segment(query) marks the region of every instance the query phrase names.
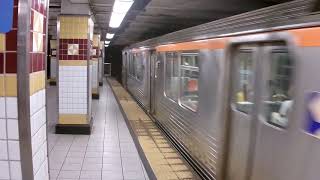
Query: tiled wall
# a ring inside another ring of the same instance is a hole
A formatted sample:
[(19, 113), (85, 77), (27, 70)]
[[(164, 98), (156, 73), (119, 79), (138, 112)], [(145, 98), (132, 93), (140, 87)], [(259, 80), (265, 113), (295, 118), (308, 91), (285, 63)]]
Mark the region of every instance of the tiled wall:
[[(89, 89), (90, 85), (90, 81), (88, 81), (88, 77), (90, 77), (89, 64), (91, 57), (89, 52), (91, 52), (91, 44), (93, 35), (89, 28), (92, 20), (88, 16), (76, 15), (68, 16), (70, 15), (61, 15), (59, 18), (60, 27), (58, 37), (59, 35), (59, 51), (58, 55), (59, 63), (59, 124), (88, 124), (90, 120), (90, 105), (91, 93)], [(90, 98), (88, 97), (90, 92)]]
[(57, 67), (57, 61), (56, 57), (57, 51), (57, 46), (56, 48), (57, 41), (55, 40), (50, 40), (50, 79), (53, 83), (54, 82), (56, 81)]
[(100, 42), (100, 36), (99, 34), (95, 34), (93, 37), (93, 41), (92, 56), (92, 94), (95, 95), (99, 95), (99, 89), (98, 72), (98, 61), (100, 54), (100, 50), (99, 46)]
[(29, 77), (30, 81), (30, 117), (31, 129), (33, 169), (34, 179), (38, 180), (49, 179), (48, 170), (47, 145), (46, 128), (46, 122), (45, 81), (46, 76), (45, 69), (46, 45), (46, 24), (47, 20), (46, 15), (47, 5), (47, 1), (45, 0), (44, 1), (32, 0), (31, 17), (31, 26), (30, 32), (32, 39), (32, 44), (30, 48), (30, 73)]
[[(44, 180), (49, 179), (48, 173), (46, 129), (45, 86), (45, 55), (46, 49), (45, 45), (46, 35), (46, 10), (48, 5), (46, 0), (42, 1), (34, 0), (30, 2), (30, 29), (23, 27), (18, 28), (18, 18), (22, 18), (19, 21), (24, 21), (29, 17), (18, 15), (18, 0), (16, 0), (14, 8), (14, 21), (12, 30), (5, 34), (0, 34), (0, 173), (0, 179), (4, 180), (15, 179), (22, 179), (22, 169), (32, 167), (35, 180)], [(17, 59), (17, 47), (18, 31), (28, 30), (23, 34), (30, 37), (30, 43), (20, 44), (18, 45), (28, 47), (29, 61), (30, 67), (25, 67), (30, 74), (22, 74), (29, 77), (29, 82), (25, 82), (21, 87), (28, 87), (29, 89), (25, 89), (26, 95), (29, 91), (30, 101), (26, 108), (30, 110), (30, 117), (19, 117), (17, 112), (21, 111), (18, 107), (17, 103), (20, 96), (17, 90), (18, 85), (17, 77), (17, 73), (23, 73), (17, 71), (18, 63), (26, 59)], [(20, 147), (21, 140), (19, 137), (20, 132), (31, 138), (31, 142), (23, 142), (23, 144), (30, 146), (33, 154), (23, 154), (23, 156), (28, 156), (32, 157), (32, 162), (22, 161), (20, 153), (24, 147)], [(23, 121), (30, 123), (31, 129), (31, 135), (25, 127), (19, 127), (19, 121)]]

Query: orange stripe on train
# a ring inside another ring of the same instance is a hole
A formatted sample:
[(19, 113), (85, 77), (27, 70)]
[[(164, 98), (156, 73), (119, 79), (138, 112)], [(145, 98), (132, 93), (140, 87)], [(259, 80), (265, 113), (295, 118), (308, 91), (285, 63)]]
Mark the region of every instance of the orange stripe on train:
[(298, 29), (289, 30), (287, 31), (293, 35), (295, 39), (295, 43), (299, 46), (303, 47), (307, 47), (320, 46), (320, 27), (316, 27), (312, 28), (308, 28)]
[(223, 49), (226, 47), (227, 39), (225, 38), (219, 38), (217, 39), (204, 40), (189, 42), (179, 43), (175, 44), (163, 45), (156, 47), (156, 49), (158, 52), (175, 51), (185, 51), (190, 50), (209, 49)]

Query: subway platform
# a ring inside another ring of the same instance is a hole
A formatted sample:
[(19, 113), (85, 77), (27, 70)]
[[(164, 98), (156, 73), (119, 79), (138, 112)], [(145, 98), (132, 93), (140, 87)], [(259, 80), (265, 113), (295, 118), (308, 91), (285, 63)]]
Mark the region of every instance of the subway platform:
[(179, 154), (146, 114), (139, 107), (125, 90), (114, 80), (110, 79), (108, 84), (106, 81), (100, 90), (100, 100), (93, 100), (93, 126), (91, 135), (73, 135), (55, 134), (56, 105), (56, 86), (51, 86), (48, 90), (48, 127), (49, 125), (48, 136), (49, 172), (51, 180), (122, 180), (175, 179), (199, 179)]
[(50, 180), (107, 180), (121, 180), (126, 179), (145, 180), (149, 179), (140, 158), (122, 114), (118, 106), (115, 98), (109, 86), (105, 82), (100, 91), (101, 95), (99, 100), (93, 101), (93, 129), (91, 135), (68, 135), (54, 134), (55, 118), (56, 102), (56, 86), (49, 87), (48, 92), (49, 125), (48, 138)]

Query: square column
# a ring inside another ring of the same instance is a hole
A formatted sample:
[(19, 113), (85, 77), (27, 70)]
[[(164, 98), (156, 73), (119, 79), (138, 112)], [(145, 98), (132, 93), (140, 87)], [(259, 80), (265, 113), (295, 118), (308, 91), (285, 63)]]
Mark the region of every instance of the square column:
[(44, 0), (40, 1), (36, 0), (15, 0), (14, 5), (14, 21), (13, 26), (10, 32), (4, 34), (0, 34), (0, 173), (0, 179), (9, 180), (9, 179), (48, 180), (49, 178), (48, 170), (46, 118), (45, 75), (46, 40), (47, 36), (47, 17), (48, 1)]
[(99, 66), (100, 48), (99, 46), (100, 42), (100, 34), (94, 34), (93, 39), (92, 57), (92, 98), (95, 99), (99, 99), (99, 80), (98, 75), (99, 77)]
[(57, 56), (56, 58), (57, 52), (57, 40), (53, 39), (51, 40), (50, 41), (50, 57), (49, 55), (50, 59), (50, 82), (49, 80), (50, 85), (54, 86), (56, 85), (57, 71)]
[(104, 61), (104, 42), (102, 41), (100, 41), (99, 47), (100, 51), (100, 55), (98, 61), (99, 61), (98, 64), (99, 62), (98, 66), (99, 70), (98, 69), (99, 86), (102, 86), (103, 84), (103, 69), (104, 63), (103, 65)]
[(89, 15), (60, 15), (58, 19), (58, 66), (59, 64), (58, 73), (58, 80), (57, 84), (59, 90), (58, 94), (59, 98), (59, 122), (56, 126), (56, 133), (69, 134), (91, 134), (91, 96), (92, 86), (91, 88), (92, 76), (91, 54), (93, 39), (93, 22)]

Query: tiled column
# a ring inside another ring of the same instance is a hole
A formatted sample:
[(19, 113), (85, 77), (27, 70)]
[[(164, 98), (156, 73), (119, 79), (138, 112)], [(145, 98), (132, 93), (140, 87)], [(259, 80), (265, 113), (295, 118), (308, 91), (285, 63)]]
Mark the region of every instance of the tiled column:
[(103, 65), (104, 59), (104, 42), (102, 41), (101, 40), (99, 45), (100, 47), (100, 53), (99, 60), (98, 64), (99, 63), (98, 67), (99, 67), (98, 75), (99, 79), (99, 86), (102, 86), (103, 84), (103, 69), (104, 63)]
[(57, 46), (56, 48), (57, 41), (55, 39), (51, 39), (53, 40), (50, 40), (50, 85), (56, 85), (57, 69), (57, 60), (56, 56), (57, 52)]
[(85, 15), (60, 15), (58, 19), (58, 53), (59, 69), (58, 73), (59, 105), (59, 122), (56, 126), (56, 133), (75, 134), (91, 134), (91, 72), (92, 67), (91, 62), (91, 52), (93, 36), (93, 22), (89, 16)]
[(16, 0), (14, 7), (14, 21), (12, 30), (5, 34), (0, 34), (0, 180), (7, 180), (12, 179), (45, 180), (49, 179), (48, 170), (46, 127), (45, 74), (46, 41), (47, 23), (47, 15), (48, 1), (44, 0), (40, 1), (36, 0)]
[(92, 98), (95, 99), (99, 99), (99, 85), (98, 74), (99, 66), (100, 48), (99, 46), (100, 42), (100, 35), (98, 34), (94, 34), (93, 39), (92, 57)]

